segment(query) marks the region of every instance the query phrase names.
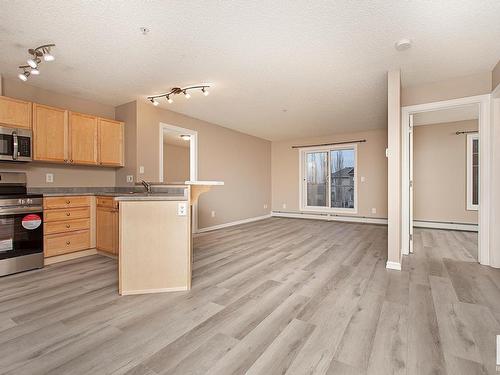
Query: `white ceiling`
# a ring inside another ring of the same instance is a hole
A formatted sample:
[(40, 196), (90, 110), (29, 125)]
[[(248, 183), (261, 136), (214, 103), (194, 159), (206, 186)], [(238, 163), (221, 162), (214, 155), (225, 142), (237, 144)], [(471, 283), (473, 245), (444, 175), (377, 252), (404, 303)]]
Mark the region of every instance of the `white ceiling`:
[(458, 107), (426, 112), (418, 113), (414, 115), (414, 126), (436, 124), (445, 123), (468, 120), (475, 120), (479, 118), (479, 110), (478, 105), (466, 105)]
[(181, 133), (173, 131), (164, 131), (163, 134), (163, 143), (177, 146), (182, 147), (189, 148), (190, 142), (180, 138)]
[[(182, 1), (77, 1), (73, 0), (17, 1), (2, 1), (0, 16), (0, 72), (9, 77), (17, 76), (16, 66), (26, 61), (26, 48), (49, 42), (56, 43), (55, 62), (41, 66), (41, 75), (30, 80), (29, 84), (114, 105), (168, 90), (172, 86), (208, 82), (215, 84), (210, 96), (193, 95), (192, 99), (177, 98), (173, 105), (161, 104), (175, 111), (268, 139), (275, 140), (386, 127), (386, 71), (401, 67), (405, 86), (492, 70), (500, 55), (500, 0), (468, 0), (412, 1), (390, 0), (368, 1), (261, 1), (236, 0), (224, 2), (212, 0)], [(412, 38), (413, 48), (397, 53), (393, 43), (400, 38)], [(152, 31), (145, 36), (138, 31), (141, 26), (148, 26)]]

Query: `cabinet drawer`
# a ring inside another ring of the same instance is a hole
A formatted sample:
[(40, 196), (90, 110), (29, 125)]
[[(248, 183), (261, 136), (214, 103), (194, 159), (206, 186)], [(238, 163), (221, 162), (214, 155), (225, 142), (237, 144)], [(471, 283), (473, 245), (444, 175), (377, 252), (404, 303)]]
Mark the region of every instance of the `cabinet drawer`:
[(67, 220), (63, 221), (49, 222), (44, 225), (45, 234), (48, 235), (48, 234), (63, 233), (75, 231), (85, 230), (90, 228), (90, 219), (78, 219), (76, 220)]
[(44, 209), (56, 209), (65, 208), (82, 207), (86, 207), (90, 206), (90, 196), (63, 196), (59, 197), (48, 197), (44, 198)]
[(49, 257), (68, 253), (88, 249), (90, 246), (90, 230), (83, 230), (85, 231), (74, 232), (66, 234), (60, 234), (46, 235), (44, 238), (44, 251), (45, 257)]
[(118, 208), (118, 203), (120, 202), (116, 201), (113, 197), (109, 197), (99, 196), (96, 199), (96, 205), (99, 207), (114, 208)]
[(48, 210), (44, 211), (44, 222), (65, 221), (75, 219), (81, 219), (90, 217), (90, 207), (85, 207), (83, 208), (76, 208), (53, 210)]

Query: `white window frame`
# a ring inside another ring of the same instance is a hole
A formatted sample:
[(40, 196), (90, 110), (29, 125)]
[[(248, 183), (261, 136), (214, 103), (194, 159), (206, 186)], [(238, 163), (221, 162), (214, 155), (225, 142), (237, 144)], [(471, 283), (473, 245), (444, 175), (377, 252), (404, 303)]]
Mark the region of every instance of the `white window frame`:
[[(336, 214), (358, 214), (358, 150), (356, 142), (351, 144), (347, 144), (335, 146), (306, 147), (299, 149), (299, 205), (300, 211), (309, 212), (316, 212)], [(330, 164), (330, 151), (347, 150), (351, 150), (352, 148), (354, 152), (354, 208), (335, 208), (330, 207), (331, 203), (331, 187)], [(328, 156), (327, 163), (327, 207), (315, 206), (307, 206), (307, 184), (306, 177), (306, 155), (309, 153), (314, 153), (317, 152), (327, 152)]]
[[(467, 210), (473, 211), (477, 211), (479, 208), (479, 204), (473, 204), (473, 179), (472, 181), (473, 170), (472, 166), (473, 160), (472, 156), (473, 150), (473, 141), (477, 139), (479, 143), (479, 133), (471, 133), (467, 135), (467, 163), (466, 167), (467, 181), (467, 187), (466, 191), (467, 197)], [(479, 192), (481, 187), (478, 186)]]

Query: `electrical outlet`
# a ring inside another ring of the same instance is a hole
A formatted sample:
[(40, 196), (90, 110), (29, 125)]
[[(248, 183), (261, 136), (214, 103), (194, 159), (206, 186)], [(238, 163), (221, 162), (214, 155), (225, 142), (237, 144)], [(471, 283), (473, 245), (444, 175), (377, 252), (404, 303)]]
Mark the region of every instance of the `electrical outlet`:
[(144, 174), (144, 166), (140, 166), (139, 168), (139, 172), (140, 174)]
[(180, 216), (186, 216), (187, 214), (187, 203), (185, 202), (179, 202), (177, 208), (177, 215)]
[(126, 178), (127, 183), (133, 183), (134, 178), (133, 175), (127, 175)]
[(263, 207), (265, 208), (263, 209), (265, 209), (269, 208), (268, 207), (267, 203), (266, 205), (265, 203)]
[(216, 215), (216, 212), (215, 211), (211, 211), (211, 216), (213, 219)]
[(53, 183), (54, 181), (54, 177), (52, 173), (46, 173), (46, 183)]
[(283, 209), (286, 209), (287, 207), (286, 203), (283, 203), (282, 206)]
[(366, 181), (366, 180), (365, 176), (361, 176), (361, 181), (362, 183)]
[(372, 208), (371, 211), (372, 214), (376, 214), (377, 211), (376, 208)]

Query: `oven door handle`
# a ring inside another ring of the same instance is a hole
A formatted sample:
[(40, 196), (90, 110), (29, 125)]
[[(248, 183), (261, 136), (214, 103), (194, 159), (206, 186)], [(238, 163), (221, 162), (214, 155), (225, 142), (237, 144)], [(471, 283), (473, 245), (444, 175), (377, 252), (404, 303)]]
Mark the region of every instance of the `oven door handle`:
[(28, 214), (33, 213), (40, 213), (44, 212), (42, 206), (33, 206), (29, 207), (16, 207), (4, 208), (0, 208), (0, 216), (14, 214), (20, 214), (24, 213)]
[(12, 132), (13, 142), (13, 153), (12, 157), (15, 161), (18, 157), (19, 150), (19, 146), (17, 132), (15, 131)]

